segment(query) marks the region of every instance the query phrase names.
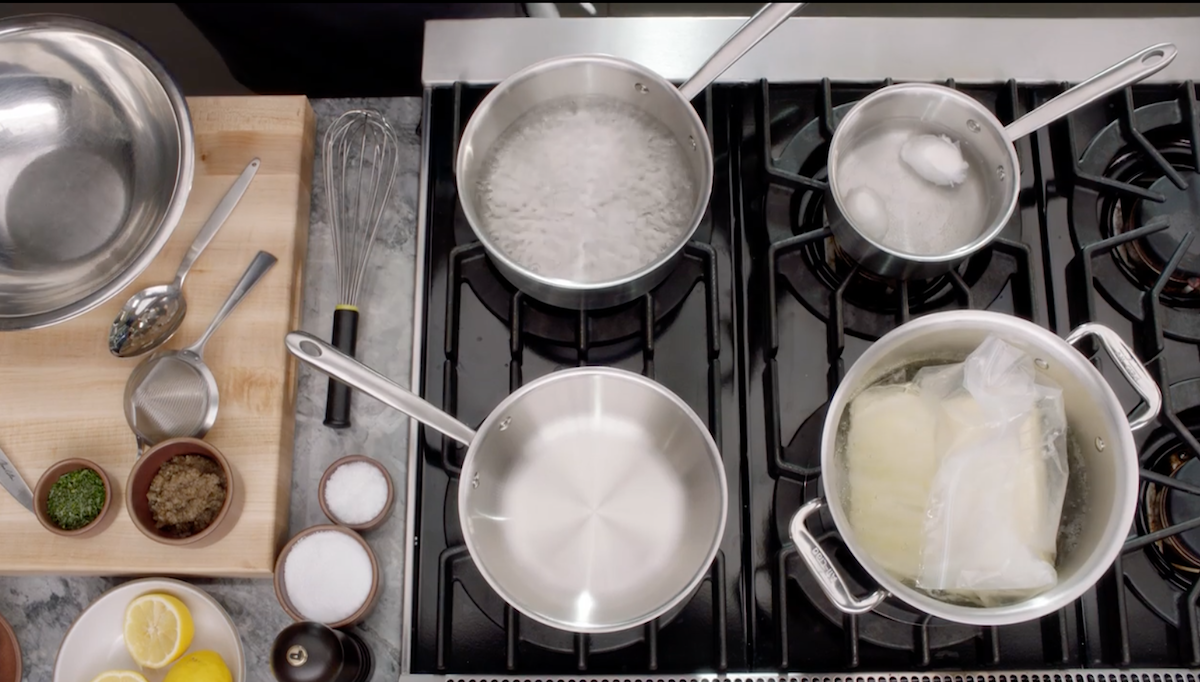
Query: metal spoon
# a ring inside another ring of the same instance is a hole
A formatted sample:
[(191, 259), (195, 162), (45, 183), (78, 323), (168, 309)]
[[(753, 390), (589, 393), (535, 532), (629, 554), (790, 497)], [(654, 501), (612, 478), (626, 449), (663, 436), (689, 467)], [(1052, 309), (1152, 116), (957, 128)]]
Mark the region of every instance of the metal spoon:
[(180, 326), (186, 313), (186, 302), (182, 292), (183, 282), (193, 264), (215, 236), (241, 199), (260, 165), (260, 159), (253, 158), (214, 210), (197, 235), (170, 284), (151, 286), (133, 295), (126, 303), (112, 324), (108, 339), (109, 349), (112, 354), (124, 358), (137, 356), (155, 349), (171, 338)]
[(139, 364), (127, 380), (124, 396), (124, 409), (127, 421), (137, 438), (139, 454), (145, 446), (154, 445), (169, 438), (182, 437), (202, 438), (215, 423), (218, 409), (219, 393), (215, 378), (203, 360), (203, 350), (210, 337), (277, 260), (273, 255), (260, 250), (201, 337), (193, 344), (183, 349), (159, 351)]

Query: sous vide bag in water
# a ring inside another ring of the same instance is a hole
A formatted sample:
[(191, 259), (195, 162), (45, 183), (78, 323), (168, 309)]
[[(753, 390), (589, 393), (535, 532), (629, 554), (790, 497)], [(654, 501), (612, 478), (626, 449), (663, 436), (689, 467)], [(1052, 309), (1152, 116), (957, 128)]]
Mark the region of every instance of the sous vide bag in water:
[(989, 337), (962, 364), (923, 369), (915, 379), (923, 399), (937, 415), (936, 449), (941, 459), (930, 487), (917, 586), (988, 606), (1025, 598), (1054, 586), (1057, 580), (1055, 566), (1057, 534), (1067, 485), (1066, 421), (1060, 387), (1036, 372), (1032, 358), (996, 337)]

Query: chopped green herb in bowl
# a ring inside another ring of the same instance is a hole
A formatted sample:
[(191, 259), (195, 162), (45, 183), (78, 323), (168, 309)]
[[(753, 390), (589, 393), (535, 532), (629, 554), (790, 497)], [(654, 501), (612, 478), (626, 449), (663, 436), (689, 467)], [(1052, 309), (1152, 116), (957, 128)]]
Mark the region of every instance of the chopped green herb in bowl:
[(50, 520), (61, 529), (71, 531), (82, 528), (96, 519), (103, 509), (106, 499), (106, 492), (103, 480), (95, 471), (85, 468), (64, 474), (58, 478), (52, 486), (47, 496), (46, 513)]

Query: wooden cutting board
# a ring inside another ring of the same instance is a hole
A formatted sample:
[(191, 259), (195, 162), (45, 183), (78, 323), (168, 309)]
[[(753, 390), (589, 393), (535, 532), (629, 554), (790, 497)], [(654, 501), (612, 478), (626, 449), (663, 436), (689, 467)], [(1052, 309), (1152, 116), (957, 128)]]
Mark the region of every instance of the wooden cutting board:
[[(291, 476), (295, 364), (282, 344), (285, 333), (299, 325), (310, 202), (315, 130), (315, 117), (306, 97), (224, 97), (188, 99), (196, 138), (196, 172), (184, 215), (163, 250), (132, 285), (92, 312), (48, 329), (0, 333), (0, 446), (32, 489), (51, 463), (78, 456), (101, 464), (117, 488), (115, 519), (104, 532), (87, 539), (63, 538), (44, 530), (33, 515), (0, 488), (0, 573), (209, 575), (268, 577), (286, 528)], [(205, 350), (205, 359), (216, 378), (220, 396), (219, 414), (207, 440), (229, 458), (242, 493), (235, 497), (236, 526), (220, 541), (201, 549), (169, 547), (148, 539), (133, 526), (122, 498), (137, 448), (122, 409), (123, 390), (130, 372), (144, 357), (118, 360), (107, 351), (107, 330), (126, 298), (145, 286), (169, 282), (197, 231), (252, 158), (263, 162), (242, 200), (190, 272), (183, 289), (189, 306), (184, 323), (166, 347), (180, 348), (197, 340), (258, 250), (268, 251), (279, 260), (212, 338)]]

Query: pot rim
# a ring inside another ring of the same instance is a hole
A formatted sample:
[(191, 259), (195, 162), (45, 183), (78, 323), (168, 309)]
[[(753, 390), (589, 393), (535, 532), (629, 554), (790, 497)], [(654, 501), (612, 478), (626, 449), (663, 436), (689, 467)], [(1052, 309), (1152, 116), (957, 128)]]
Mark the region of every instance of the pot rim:
[(893, 257), (916, 263), (933, 264), (952, 264), (975, 253), (993, 241), (1007, 225), (1018, 204), (1021, 178), (1020, 161), (1012, 141), (1006, 143), (1009, 159), (1013, 171), (1008, 180), (1013, 189), (1007, 208), (971, 242), (949, 252), (933, 255), (912, 254), (898, 251), (881, 243), (858, 228), (843, 205), (838, 184), (841, 147), (847, 146), (846, 135), (851, 123), (878, 100), (898, 93), (911, 92), (920, 95), (924, 91), (933, 91), (954, 99), (976, 112), (984, 126), (990, 127), (999, 137), (1007, 140), (1003, 124), (978, 100), (952, 88), (932, 83), (912, 82), (886, 86), (871, 93), (855, 104), (842, 118), (836, 127), (829, 148), (827, 193), (849, 227), (862, 239), (873, 247)]
[[(824, 488), (824, 498), (845, 546), (882, 589), (918, 610), (949, 621), (978, 626), (998, 626), (1030, 621), (1054, 612), (1079, 598), (1103, 576), (1120, 552), (1136, 511), (1138, 479), (1137, 450), (1131, 428), (1114, 429), (1110, 451), (1123, 454), (1116, 464), (1119, 469), (1117, 497), (1110, 506), (1107, 526), (1118, 529), (1097, 545), (1089, 562), (1079, 570), (1070, 586), (1059, 583), (1048, 590), (1018, 603), (995, 607), (964, 606), (938, 600), (902, 583), (876, 564), (869, 554), (859, 547), (836, 488)], [(876, 363), (886, 354), (927, 328), (951, 320), (959, 327), (966, 326), (994, 331), (999, 325), (1036, 343), (1063, 351), (1060, 355), (1071, 359), (1067, 365), (1095, 390), (1090, 391), (1110, 419), (1127, 424), (1127, 417), (1110, 385), (1092, 364), (1063, 338), (1023, 318), (989, 311), (947, 311), (922, 316), (896, 328), (871, 345), (847, 373), (832, 399), (823, 427), (821, 445), (821, 464), (823, 472), (835, 466), (836, 435), (841, 416), (852, 399), (879, 368)]]
[[(472, 113), (460, 138), (455, 161), (454, 172), (457, 186), (475, 152), (471, 143), (478, 134), (478, 130), (500, 99), (518, 85), (545, 72), (566, 66), (590, 62), (612, 68), (635, 72), (664, 91), (669, 92), (688, 115), (695, 129), (704, 133), (694, 140), (698, 148), (704, 155), (707, 172), (695, 181), (700, 185), (690, 226), (681, 232), (673, 245), (648, 264), (621, 277), (593, 282), (580, 282), (541, 275), (518, 264), (497, 247), (483, 230), (473, 202), (462, 201), (463, 189), (459, 187), (460, 201), (464, 214), (475, 236), (484, 246), (489, 256), (521, 276), (541, 285), (575, 293), (601, 292), (621, 287), (645, 278), (660, 268), (668, 265), (689, 243), (703, 219), (710, 201), (714, 174), (713, 153), (708, 131), (690, 101), (684, 99), (677, 87), (652, 70), (633, 61), (605, 54), (578, 54), (546, 59), (535, 63), (507, 77), (490, 91)], [(475, 195), (474, 189), (470, 187), (470, 195)]]
[(640, 384), (657, 392), (679, 408), (695, 425), (706, 442), (709, 458), (716, 473), (721, 499), (718, 508), (720, 512), (717, 527), (703, 563), (698, 565), (693, 577), (673, 597), (651, 609), (644, 610), (641, 616), (618, 622), (582, 624), (552, 618), (527, 608), (512, 598), (512, 593), (496, 580), (484, 561), (480, 559), (473, 535), (468, 526), (470, 516), (468, 512), (471, 485), (460, 485), (458, 489), (458, 506), (460, 526), (471, 560), (490, 587), (508, 604), (527, 617), (541, 624), (579, 634), (599, 634), (615, 632), (642, 625), (663, 615), (692, 595), (708, 574), (722, 543), (728, 518), (728, 483), (720, 450), (704, 422), (683, 400), (661, 384), (631, 371), (606, 366), (589, 366), (556, 371), (529, 383), (508, 396), (491, 411), (477, 430), (462, 464), (460, 480), (469, 481), (475, 469), (475, 461), (480, 456), (478, 446), (489, 432), (499, 428), (498, 423), (513, 404), (530, 392), (559, 381), (578, 380), (587, 376), (609, 376)]

